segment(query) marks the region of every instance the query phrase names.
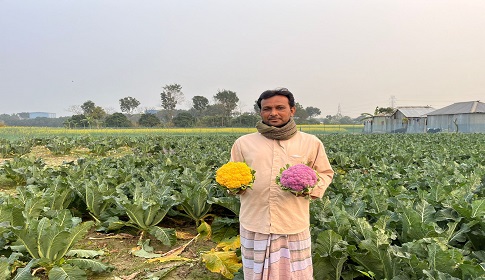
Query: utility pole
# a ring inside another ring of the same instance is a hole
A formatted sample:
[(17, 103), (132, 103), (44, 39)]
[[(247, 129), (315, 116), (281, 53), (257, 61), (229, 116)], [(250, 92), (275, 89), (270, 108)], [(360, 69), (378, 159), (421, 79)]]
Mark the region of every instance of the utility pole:
[(338, 106), (338, 111), (336, 116), (337, 116), (339, 120), (342, 116), (341, 111), (341, 107), (340, 102)]
[(391, 105), (390, 107), (394, 109), (395, 107), (396, 109), (396, 98), (393, 94), (390, 98), (390, 105)]

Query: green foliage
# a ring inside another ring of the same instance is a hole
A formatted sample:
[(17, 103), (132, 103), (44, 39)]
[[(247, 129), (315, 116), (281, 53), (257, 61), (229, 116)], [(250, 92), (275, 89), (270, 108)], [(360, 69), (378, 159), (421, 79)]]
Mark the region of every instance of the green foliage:
[(190, 113), (186, 112), (180, 112), (178, 115), (173, 118), (173, 122), (176, 127), (193, 127), (195, 123), (196, 119)]
[(65, 126), (69, 128), (79, 128), (84, 127), (84, 128), (89, 126), (89, 121), (84, 114), (77, 114), (70, 117), (70, 118), (65, 121)]
[(231, 126), (236, 127), (254, 127), (255, 125), (260, 119), (259, 115), (246, 113), (243, 114), (238, 116), (231, 120)]
[(178, 84), (169, 84), (171, 85), (166, 85), (163, 87), (163, 91), (161, 94), (162, 107), (166, 110), (174, 110), (178, 102), (181, 101), (181, 97), (183, 96), (182, 90), (182, 86)]
[(81, 198), (90, 214), (95, 220), (99, 229), (112, 229), (116, 228), (110, 223), (115, 222), (112, 218), (113, 217), (115, 201), (113, 197), (117, 189), (110, 184), (109, 180), (100, 178), (99, 177), (93, 180), (85, 181), (79, 181), (74, 178), (69, 179), (70, 186), (77, 194)]
[(184, 172), (175, 178), (175, 183), (180, 189), (180, 196), (179, 201), (181, 201), (179, 207), (184, 211), (185, 215), (193, 220), (196, 224), (197, 227), (206, 216), (211, 209), (211, 205), (209, 201), (214, 193), (214, 184), (211, 173), (199, 168), (194, 170), (185, 167)]
[[(387, 135), (339, 135), (320, 135), (336, 175), (324, 198), (311, 203), (311, 224), (313, 257), (315, 279), (484, 279), (485, 263), (485, 144), (485, 136), (481, 134)], [(49, 224), (59, 230), (58, 236), (70, 236), (74, 229), (81, 225), (80, 217), (90, 220), (99, 220), (98, 229), (109, 230), (123, 230), (122, 226), (129, 225), (168, 244), (174, 241), (173, 228), (163, 228), (167, 214), (174, 221), (181, 212), (199, 225), (200, 233), (218, 243), (237, 235), (239, 200), (212, 186), (214, 171), (229, 160), (229, 150), (237, 135), (223, 136), (162, 136), (137, 137), (97, 137), (87, 136), (69, 139), (73, 147), (89, 148), (91, 155), (54, 168), (47, 166), (42, 160), (25, 157), (12, 158), (0, 165), (0, 175), (19, 186), (15, 197), (0, 195), (0, 246), (6, 258), (0, 259), (0, 274), (15, 270), (23, 277), (40, 262), (39, 249), (45, 256), (58, 249), (58, 241), (47, 241), (39, 247), (22, 245), (21, 238), (28, 244), (38, 244), (39, 236), (44, 240), (56, 240), (52, 231), (39, 231), (40, 224)], [(51, 272), (53, 276), (62, 276), (66, 271), (82, 278), (83, 263), (88, 264), (98, 256), (93, 252), (71, 252), (67, 251)], [(17, 150), (27, 150), (36, 145), (54, 143), (54, 138), (7, 142), (10, 156), (15, 145), (22, 145)], [(68, 207), (75, 213), (70, 226), (58, 229), (60, 214)], [(28, 270), (19, 269), (20, 257), (24, 267), (26, 254), (22, 247), (39, 255)], [(119, 157), (110, 156), (118, 147), (126, 147), (130, 152)], [(223, 259), (215, 254), (214, 265)], [(144, 240), (142, 248), (149, 249), (148, 243)], [(102, 266), (90, 265), (95, 272)]]
[(4, 139), (0, 139), (0, 158), (6, 158), (11, 156), (13, 152), (12, 144), (8, 140)]
[(317, 241), (314, 250), (315, 267), (329, 272), (324, 274), (316, 273), (315, 279), (338, 279), (339, 275), (345, 279), (352, 279), (363, 275), (377, 279), (478, 279), (485, 276), (483, 265), (484, 259), (475, 254), (484, 250), (484, 235), (481, 226), (484, 215), (483, 200), (484, 195), (482, 179), (485, 174), (485, 161), (478, 155), (484, 152), (485, 146), (478, 143), (483, 136), (462, 135), (457, 138), (451, 135), (430, 136), (422, 135), (391, 136), (387, 135), (361, 135), (352, 137), (352, 145), (340, 136), (338, 141), (332, 137), (323, 137), (332, 165), (337, 173), (331, 186), (327, 191), (326, 198), (311, 205), (314, 237)]
[(209, 104), (209, 101), (206, 97), (202, 96), (194, 96), (192, 99), (193, 107), (195, 110), (200, 112), (205, 110)]
[(297, 102), (295, 104), (296, 111), (294, 117), (296, 123), (301, 123), (309, 117), (308, 112), (304, 109), (302, 105)]
[(83, 110), (83, 114), (86, 116), (87, 116), (93, 113), (95, 109), (96, 106), (94, 102), (90, 100), (88, 100), (81, 105), (81, 109)]
[(108, 115), (105, 119), (105, 126), (108, 127), (130, 127), (133, 125), (132, 124), (124, 114), (120, 113), (114, 113), (110, 115)]
[[(68, 261), (65, 258), (71, 248), (81, 239), (93, 225), (92, 221), (83, 222), (78, 218), (72, 216), (69, 210), (61, 210), (52, 213), (52, 217), (43, 217), (39, 219), (24, 219), (23, 225), (19, 227), (14, 227), (12, 230), (17, 237), (19, 242), (33, 259), (36, 260), (36, 265), (44, 268), (48, 271), (49, 279), (67, 279), (64, 277), (69, 277), (73, 279), (86, 279), (85, 273), (83, 269), (89, 269), (96, 272), (109, 270), (109, 267), (95, 260), (87, 261), (72, 259)], [(80, 268), (69, 263), (76, 264), (82, 264)]]
[(142, 232), (141, 239), (146, 232), (150, 234), (166, 245), (174, 245), (176, 238), (174, 229), (161, 227), (157, 226), (163, 219), (172, 207), (179, 203), (173, 195), (173, 189), (168, 183), (169, 178), (167, 173), (162, 173), (155, 182), (147, 181), (143, 183), (130, 182), (117, 190), (119, 195), (114, 199), (125, 211), (129, 218), (127, 225), (133, 226)]
[(49, 139), (45, 146), (53, 155), (66, 155), (70, 154), (70, 153), (74, 147), (74, 142), (72, 138), (64, 137), (53, 137)]
[(167, 121), (171, 124), (173, 116), (173, 111), (174, 111), (178, 103), (182, 102), (184, 100), (184, 96), (182, 90), (182, 86), (178, 84), (168, 84), (170, 85), (165, 85), (161, 94), (160, 93), (161, 98), (161, 102), (162, 108), (166, 110), (168, 114), (167, 119), (168, 117)]
[(120, 104), (120, 108), (122, 112), (128, 113), (131, 114), (140, 104), (140, 102), (136, 99), (132, 97), (126, 97), (119, 100)]
[(321, 110), (319, 108), (310, 106), (308, 107), (306, 107), (305, 110), (307, 114), (310, 118), (312, 118), (316, 117), (321, 114)]
[(374, 115), (384, 114), (387, 115), (392, 115), (394, 113), (395, 109), (391, 107), (376, 107), (375, 110)]
[(17, 157), (12, 160), (7, 161), (1, 166), (0, 173), (7, 178), (11, 180), (18, 186), (24, 186), (36, 177), (42, 173), (43, 167), (46, 165), (42, 159), (35, 159), (31, 157)]
[(228, 90), (219, 90), (215, 96), (214, 94), (214, 98), (220, 105), (221, 103), (224, 108), (227, 116), (231, 115), (232, 111), (237, 107), (237, 102), (239, 102), (239, 98), (237, 96), (236, 92)]
[(161, 123), (160, 119), (155, 115), (154, 114), (146, 113), (144, 114), (142, 114), (139, 119), (138, 122), (139, 125), (145, 127), (152, 127), (159, 126)]

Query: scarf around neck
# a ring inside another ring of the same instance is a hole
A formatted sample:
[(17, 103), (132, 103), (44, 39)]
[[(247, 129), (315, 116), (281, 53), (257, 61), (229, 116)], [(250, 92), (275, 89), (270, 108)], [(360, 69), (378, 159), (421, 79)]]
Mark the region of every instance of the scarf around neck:
[(260, 133), (267, 138), (275, 140), (287, 140), (294, 136), (297, 132), (297, 129), (296, 124), (293, 118), (290, 118), (289, 122), (284, 125), (285, 126), (280, 127), (270, 126), (260, 121), (256, 124), (256, 127), (259, 133)]

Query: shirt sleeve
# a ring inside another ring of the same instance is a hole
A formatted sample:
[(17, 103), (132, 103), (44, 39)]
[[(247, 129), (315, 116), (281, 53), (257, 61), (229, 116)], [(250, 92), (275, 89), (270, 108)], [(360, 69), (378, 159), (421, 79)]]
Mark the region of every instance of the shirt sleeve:
[(311, 195), (314, 198), (321, 198), (332, 181), (334, 174), (334, 172), (329, 162), (323, 143), (317, 139), (317, 152), (314, 161), (313, 167), (317, 172), (320, 179), (316, 187), (312, 190)]

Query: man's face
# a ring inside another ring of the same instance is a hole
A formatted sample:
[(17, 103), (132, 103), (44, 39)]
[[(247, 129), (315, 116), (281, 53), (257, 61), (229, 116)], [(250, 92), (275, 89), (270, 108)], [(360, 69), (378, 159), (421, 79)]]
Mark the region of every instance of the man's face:
[(264, 123), (268, 125), (275, 126), (281, 126), (285, 124), (289, 121), (290, 117), (292, 117), (296, 111), (296, 107), (290, 107), (288, 98), (284, 96), (278, 95), (265, 99), (261, 100), (261, 108), (260, 115)]

